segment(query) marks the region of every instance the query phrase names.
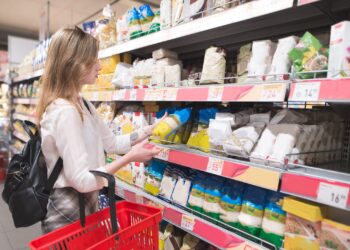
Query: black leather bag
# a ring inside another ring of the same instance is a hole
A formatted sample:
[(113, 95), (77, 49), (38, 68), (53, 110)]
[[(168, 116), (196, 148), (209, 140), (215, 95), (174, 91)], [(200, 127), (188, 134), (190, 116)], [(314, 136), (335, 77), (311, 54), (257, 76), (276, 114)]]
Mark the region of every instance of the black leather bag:
[(10, 212), (12, 213), (13, 220), (16, 227), (23, 227), (30, 226), (42, 220), (46, 216), (47, 210), (47, 206), (50, 193), (54, 185), (63, 166), (62, 158), (57, 159), (54, 169), (49, 178), (47, 176), (47, 169), (44, 157), (42, 153), (40, 136), (37, 131), (34, 135), (29, 127), (31, 126), (35, 127), (35, 125), (27, 121), (23, 121), (23, 126), (30, 138), (20, 154), (14, 155), (9, 164), (6, 178), (2, 195), (3, 200), (9, 205)]

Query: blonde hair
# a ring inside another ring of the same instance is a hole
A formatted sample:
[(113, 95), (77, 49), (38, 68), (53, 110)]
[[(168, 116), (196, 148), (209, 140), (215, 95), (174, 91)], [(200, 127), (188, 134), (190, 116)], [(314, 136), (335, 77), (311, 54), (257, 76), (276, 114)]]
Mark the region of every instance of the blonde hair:
[(43, 75), (40, 80), (42, 84), (39, 101), (36, 110), (36, 114), (39, 124), (46, 109), (52, 102), (58, 98), (61, 98), (67, 100), (75, 106), (82, 117), (82, 111), (77, 98), (82, 86), (82, 79), (85, 74), (87, 74), (97, 59), (98, 51), (98, 41), (90, 35), (86, 33), (76, 26), (75, 28), (67, 28), (61, 29), (54, 34), (48, 50), (48, 54)]

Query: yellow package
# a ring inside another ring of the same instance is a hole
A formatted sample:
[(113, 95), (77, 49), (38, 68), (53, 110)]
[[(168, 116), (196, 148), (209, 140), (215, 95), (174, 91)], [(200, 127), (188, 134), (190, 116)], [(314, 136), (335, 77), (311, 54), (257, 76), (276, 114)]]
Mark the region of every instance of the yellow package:
[(210, 150), (209, 136), (208, 133), (207, 129), (204, 129), (198, 132), (192, 133), (187, 143), (187, 144), (189, 147), (193, 147), (201, 150), (205, 152), (209, 152)]
[(100, 58), (100, 63), (102, 68), (100, 72), (98, 73), (103, 74), (110, 74), (114, 73), (114, 72), (116, 68), (117, 64), (121, 62), (120, 57), (120, 55), (114, 55), (109, 57), (101, 59)]
[(130, 184), (133, 184), (132, 169), (132, 168), (131, 164), (128, 164), (128, 165), (121, 168), (115, 173), (115, 176), (124, 181)]
[(125, 54), (121, 54), (121, 61), (125, 63), (132, 64), (132, 58), (131, 54), (127, 53), (123, 53)]
[(322, 230), (320, 240), (321, 248), (324, 249), (330, 249), (345, 250), (350, 249), (350, 226), (349, 226), (329, 220), (325, 219), (322, 222)]
[(285, 197), (283, 204), (283, 208), (287, 213), (286, 223), (285, 230), (285, 243), (284, 247), (288, 250), (292, 250), (307, 249), (316, 250), (320, 249), (320, 244), (318, 240), (321, 234), (321, 227), (322, 215), (321, 210), (319, 206), (307, 203), (295, 198)]
[(112, 80), (113, 74), (100, 74), (96, 80), (96, 83), (98, 87), (98, 90), (111, 90), (115, 89), (114, 85), (112, 84)]

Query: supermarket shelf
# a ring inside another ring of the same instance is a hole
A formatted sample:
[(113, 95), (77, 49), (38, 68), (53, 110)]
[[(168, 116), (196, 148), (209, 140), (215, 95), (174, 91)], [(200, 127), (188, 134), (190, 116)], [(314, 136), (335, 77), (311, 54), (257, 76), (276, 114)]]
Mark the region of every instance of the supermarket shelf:
[(121, 197), (129, 201), (145, 204), (155, 204), (163, 208), (163, 219), (196, 236), (221, 249), (258, 249), (267, 249), (263, 247), (214, 224), (188, 212), (183, 209), (173, 205), (147, 193), (140, 189), (130, 185), (120, 180), (116, 180), (116, 194)]
[(350, 102), (350, 78), (344, 78), (340, 79), (322, 79), (308, 80), (295, 82), (291, 84), (291, 89), (289, 95), (289, 101), (306, 101), (310, 102), (314, 101), (329, 102)]
[(24, 142), (26, 142), (30, 139), (29, 138), (28, 136), (17, 131), (14, 131), (13, 134), (14, 136)]
[(283, 82), (281, 83), (239, 84), (212, 85), (193, 87), (169, 88), (156, 88), (134, 89), (130, 90), (126, 89), (111, 91), (89, 92), (84, 92), (83, 95), (87, 100), (94, 101), (168, 101), (215, 102), (284, 102), (289, 82)]
[(31, 73), (30, 73), (20, 76), (14, 78), (13, 81), (15, 83), (28, 80), (39, 77), (43, 74), (44, 69), (40, 69), (40, 70), (35, 71)]
[(38, 103), (38, 99), (36, 98), (14, 98), (13, 102), (16, 104), (21, 104), (36, 105)]
[[(232, 27), (237, 25), (237, 23), (262, 16), (289, 8), (293, 7), (293, 0), (260, 0), (244, 4), (239, 6), (225, 11), (223, 12), (198, 19), (149, 35), (120, 44), (101, 51), (99, 53), (99, 58), (104, 58), (113, 55), (132, 51), (149, 47), (155, 47), (154, 45), (160, 46), (165, 44), (170, 41), (172, 45), (176, 45), (176, 41), (181, 40), (186, 43), (195, 43), (198, 41), (207, 40), (210, 31), (214, 29), (222, 31), (225, 33), (232, 31)], [(238, 31), (236, 26), (235, 33), (245, 31), (241, 29)], [(183, 46), (186, 44), (179, 44), (176, 46)], [(193, 37), (197, 37), (193, 42)], [(200, 39), (197, 38), (199, 33)]]
[[(281, 192), (289, 194), (313, 201), (324, 204), (350, 211), (350, 174), (324, 170), (311, 167), (305, 168), (295, 168), (282, 174), (281, 187)], [(339, 194), (338, 201), (336, 199)]]
[[(281, 169), (274, 168), (244, 161), (237, 160), (225, 157), (216, 156), (211, 154), (203, 153), (197, 150), (190, 149), (183, 145), (166, 146), (156, 144), (164, 150), (155, 158), (172, 163), (191, 168), (210, 173), (242, 182), (268, 189), (277, 191), (279, 186), (280, 179), (282, 171)], [(261, 178), (262, 175), (265, 178)]]
[(36, 120), (34, 116), (23, 114), (18, 113), (14, 113), (13, 116), (14, 119), (20, 120), (24, 121), (25, 120), (29, 121), (35, 124), (36, 122)]

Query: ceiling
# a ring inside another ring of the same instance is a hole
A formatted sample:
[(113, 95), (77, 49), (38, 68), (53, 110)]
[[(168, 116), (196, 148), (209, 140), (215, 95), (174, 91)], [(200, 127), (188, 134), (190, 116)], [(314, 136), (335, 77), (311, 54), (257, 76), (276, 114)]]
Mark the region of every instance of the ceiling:
[[(154, 8), (159, 7), (160, 0), (146, 0), (142, 1), (138, 0), (50, 0), (50, 11), (49, 13), (50, 33), (53, 33), (62, 27), (81, 24), (82, 21), (89, 20), (96, 20), (101, 14), (101, 10), (106, 4), (111, 3), (112, 7), (115, 11), (117, 16), (124, 14), (129, 9), (133, 6), (138, 6), (144, 3), (148, 3)], [(48, 0), (0, 0), (0, 46), (5, 47), (7, 43), (7, 35), (23, 36), (24, 37), (38, 39), (38, 36), (40, 24), (40, 16), (44, 11)]]

